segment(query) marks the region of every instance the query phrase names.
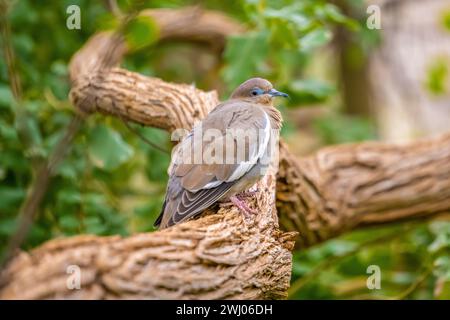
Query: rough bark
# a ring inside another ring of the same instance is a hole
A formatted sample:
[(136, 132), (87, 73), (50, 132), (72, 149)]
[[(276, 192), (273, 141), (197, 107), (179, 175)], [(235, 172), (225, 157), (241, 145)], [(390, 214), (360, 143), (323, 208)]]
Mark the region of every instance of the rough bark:
[[(269, 174), (257, 186), (265, 192), (260, 192), (252, 204), (260, 213), (247, 220), (234, 208), (222, 208), (216, 213), (157, 232), (137, 235), (125, 239), (118, 237), (100, 237), (84, 235), (66, 239), (55, 239), (28, 253), (21, 253), (12, 262), (2, 276), (9, 282), (0, 292), (0, 299), (129, 299), (274, 299), (285, 298), (290, 279), (292, 252), (295, 234), (279, 232), (274, 200), (275, 178)], [(68, 273), (70, 265), (79, 266), (81, 273), (81, 290), (68, 290), (67, 283), (74, 276)]]
[[(404, 146), (375, 143), (366, 143), (326, 148), (309, 157), (296, 159), (282, 142), (280, 149), (280, 164), (276, 179), (277, 167), (259, 183), (258, 192), (252, 204), (260, 212), (246, 223), (234, 207), (221, 209), (217, 212), (158, 232), (136, 235), (128, 238), (83, 236), (53, 240), (29, 253), (20, 253), (2, 273), (1, 278), (5, 281), (0, 291), (0, 298), (278, 298), (285, 297), (289, 284), (294, 233), (279, 231), (275, 205), (275, 191), (278, 211), (285, 228), (301, 232), (297, 241), (300, 247), (309, 246), (353, 229), (370, 225), (432, 216), (450, 210), (450, 134), (441, 137)], [(126, 51), (119, 36), (96, 35), (74, 57), (70, 66), (72, 83), (71, 100), (81, 113), (101, 112), (149, 126), (170, 130), (177, 128), (189, 128), (208, 113), (219, 101), (215, 92), (204, 92), (188, 85), (168, 83), (158, 79), (150, 78), (115, 67)], [(68, 265), (78, 265), (81, 269), (82, 290), (67, 290), (66, 281), (71, 276), (66, 273)]]
[(407, 144), (391, 144), (370, 142), (329, 147), (321, 149), (314, 155), (298, 159), (284, 151), (285, 146), (281, 145), (277, 189), (277, 207), (280, 217), (280, 223), (286, 230), (295, 230), (299, 232), (296, 245), (300, 248), (307, 247), (355, 229), (376, 225), (422, 218), (430, 218), (436, 215), (450, 211), (450, 133), (438, 137)]
[(115, 116), (144, 125), (164, 129), (170, 132), (178, 128), (184, 128), (189, 129), (219, 103), (217, 92), (204, 92), (190, 85), (168, 83), (156, 78), (151, 78), (119, 68), (113, 68), (77, 80), (77, 84), (72, 89), (70, 95), (72, 102), (78, 109), (85, 113), (99, 112)]

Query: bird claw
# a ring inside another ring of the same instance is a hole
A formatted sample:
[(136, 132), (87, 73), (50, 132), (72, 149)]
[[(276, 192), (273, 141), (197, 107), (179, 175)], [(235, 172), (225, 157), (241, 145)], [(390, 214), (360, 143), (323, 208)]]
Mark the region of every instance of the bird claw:
[(230, 199), (231, 203), (238, 207), (241, 212), (243, 212), (245, 217), (248, 218), (250, 217), (250, 214), (256, 214), (257, 212), (257, 210), (250, 208), (246, 202), (245, 202), (237, 196), (231, 196)]
[(244, 216), (244, 220), (246, 224), (250, 222), (251, 220), (251, 216), (257, 214), (257, 210), (250, 208), (248, 204), (246, 203), (245, 198), (253, 197), (258, 191), (259, 190), (254, 190), (256, 191), (245, 191), (238, 194), (230, 197), (229, 200), (230, 201), (219, 203), (220, 208), (228, 208), (232, 206), (236, 206), (243, 215)]

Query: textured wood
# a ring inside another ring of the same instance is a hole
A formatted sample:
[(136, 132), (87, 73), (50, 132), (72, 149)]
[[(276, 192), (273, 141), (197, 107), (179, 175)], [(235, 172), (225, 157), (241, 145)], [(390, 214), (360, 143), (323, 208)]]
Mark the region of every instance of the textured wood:
[(450, 133), (438, 137), (407, 144), (390, 144), (371, 142), (330, 147), (322, 149), (312, 156), (298, 159), (287, 153), (282, 146), (277, 188), (277, 205), (281, 224), (286, 230), (297, 230), (301, 234), (297, 240), (297, 247), (306, 247), (326, 240), (351, 230), (368, 226), (421, 218), (427, 218), (450, 211)]
[(217, 92), (204, 92), (190, 85), (168, 83), (156, 78), (151, 78), (119, 68), (113, 68), (106, 71), (97, 73), (77, 80), (77, 84), (72, 89), (70, 95), (73, 104), (80, 110), (86, 113), (99, 112), (116, 116), (134, 122), (171, 131), (182, 128), (189, 129), (219, 103)]
[[(279, 232), (274, 197), (275, 179), (269, 174), (257, 185), (262, 191), (252, 204), (260, 213), (246, 221), (236, 208), (220, 209), (218, 213), (210, 215), (157, 232), (137, 235), (125, 239), (118, 237), (100, 237), (84, 235), (66, 239), (55, 239), (28, 253), (20, 253), (2, 276), (9, 279), (8, 283), (0, 292), (0, 299), (126, 299), (130, 298), (145, 299), (274, 299), (285, 298), (290, 279), (293, 242), (296, 233)], [(68, 265), (78, 265), (81, 270), (81, 290), (69, 290), (65, 284), (70, 275), (66, 273)]]

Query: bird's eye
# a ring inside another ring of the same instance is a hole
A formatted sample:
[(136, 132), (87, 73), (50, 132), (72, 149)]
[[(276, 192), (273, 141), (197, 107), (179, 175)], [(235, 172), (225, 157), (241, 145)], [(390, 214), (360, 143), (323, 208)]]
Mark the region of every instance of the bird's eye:
[(255, 88), (251, 90), (251, 95), (256, 96), (262, 94), (264, 91), (261, 89), (259, 88)]

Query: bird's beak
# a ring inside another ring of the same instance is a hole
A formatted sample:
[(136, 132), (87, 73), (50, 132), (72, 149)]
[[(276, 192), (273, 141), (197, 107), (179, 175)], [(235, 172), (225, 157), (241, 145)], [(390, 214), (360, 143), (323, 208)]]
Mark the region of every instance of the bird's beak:
[(289, 95), (285, 93), (277, 91), (276, 89), (271, 89), (267, 92), (270, 96), (274, 97), (279, 96), (287, 98), (289, 98)]

